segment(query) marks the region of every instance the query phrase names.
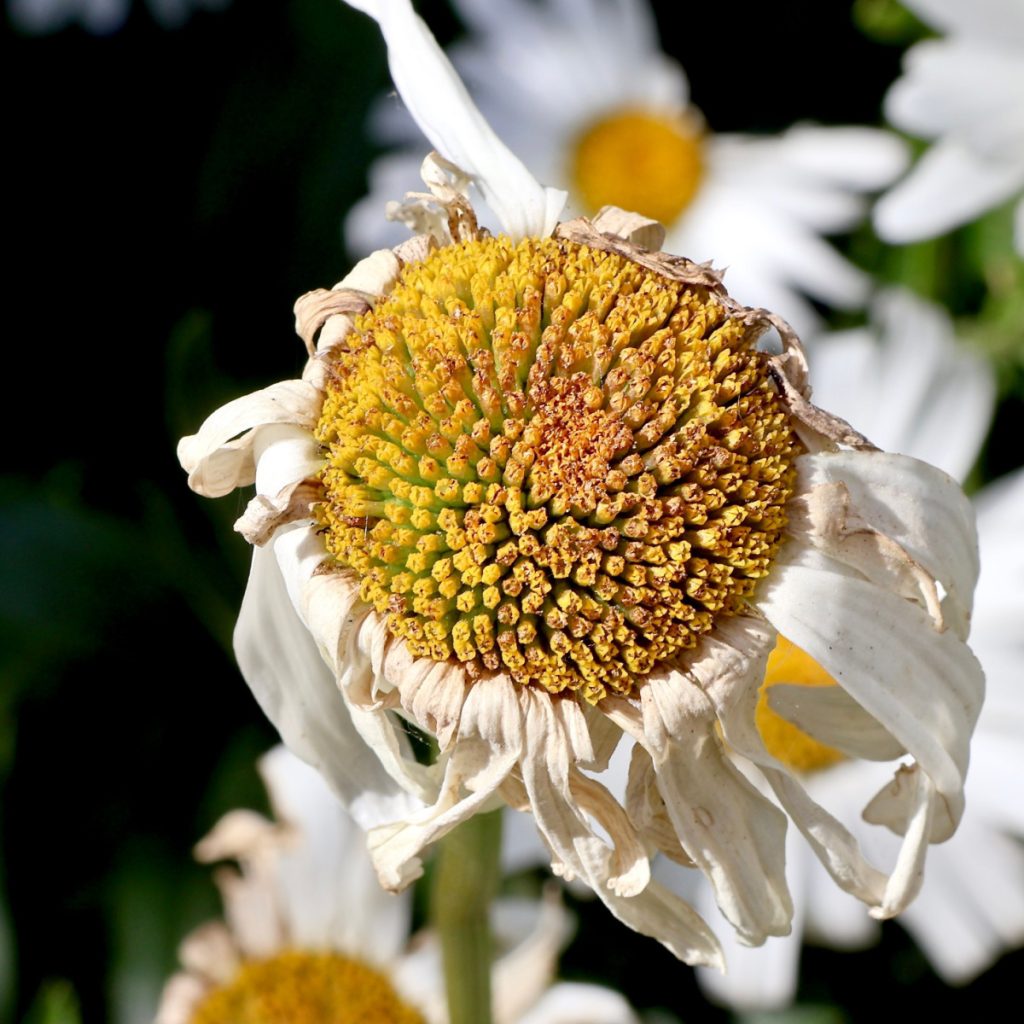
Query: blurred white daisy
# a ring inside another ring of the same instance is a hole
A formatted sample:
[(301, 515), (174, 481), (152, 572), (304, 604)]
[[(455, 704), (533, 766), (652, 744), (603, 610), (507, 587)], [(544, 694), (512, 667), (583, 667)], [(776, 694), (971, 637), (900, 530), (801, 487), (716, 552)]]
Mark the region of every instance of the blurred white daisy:
[[(700, 867), (731, 925), (748, 944), (789, 931), (792, 909), (783, 866), (788, 814), (838, 883), (884, 918), (902, 910), (917, 892), (926, 848), (955, 831), (983, 677), (965, 641), (977, 566), (973, 514), (957, 484), (933, 466), (875, 450), (846, 423), (811, 405), (801, 344), (776, 316), (735, 303), (712, 270), (653, 250), (662, 237), (656, 223), (618, 209), (557, 225), (565, 195), (542, 187), (491, 131), (428, 30), (404, 0), (360, 3), (382, 23), (395, 83), (439, 155), (423, 164), (430, 193), (413, 194), (394, 212), (422, 234), (362, 261), (334, 290), (310, 292), (297, 303), (298, 327), (311, 355), (303, 376), (227, 404), (178, 445), (192, 488), (212, 497), (255, 482), (257, 494), (235, 527), (257, 546), (235, 638), (242, 673), (292, 749), (320, 769), (368, 827), (371, 853), (385, 887), (400, 889), (420, 875), (422, 851), (461, 822), (501, 801), (532, 813), (560, 876), (581, 878), (629, 927), (657, 938), (687, 962), (720, 963), (719, 943), (693, 908), (650, 879), (649, 849)], [(815, 729), (853, 752), (896, 751), (914, 758), (869, 803), (871, 819), (905, 836), (890, 873), (868, 864), (847, 829), (809, 797), (798, 776), (767, 751), (755, 726), (757, 695), (777, 629), (802, 645), (843, 683), (818, 706)], [(597, 778), (624, 733), (637, 741), (624, 803)], [(472, 178), (506, 235), (480, 231), (465, 190)], [(407, 722), (435, 736), (440, 756), (428, 767), (412, 756)], [(728, 749), (747, 756), (786, 813), (734, 767)], [(783, 353), (771, 356), (756, 344), (771, 325), (782, 333)]]
[[(94, 35), (108, 35), (122, 28), (130, 12), (132, 0), (6, 0), (7, 13), (13, 25), (23, 33), (44, 34), (59, 31), (76, 23)], [(149, 12), (158, 25), (166, 29), (179, 28), (197, 10), (223, 10), (231, 0), (146, 0)]]
[[(906, 54), (903, 73), (886, 96), (885, 113), (893, 125), (931, 143), (907, 176), (878, 201), (873, 218), (879, 235), (889, 242), (902, 243), (935, 237), (972, 220), (993, 207), (1021, 194), (1024, 189), (1024, 4), (1018, 0), (902, 0), (906, 6), (945, 36), (916, 43)], [(1024, 204), (1022, 200), (1016, 207), (1016, 248), (1024, 255)]]
[[(685, 72), (661, 51), (648, 5), (634, 0), (454, 0), (471, 33), (451, 54), (478, 104), (495, 129), (540, 180), (569, 188), (574, 213), (594, 214), (606, 203), (648, 215), (667, 226), (666, 251), (725, 268), (729, 292), (745, 304), (773, 309), (805, 334), (818, 320), (806, 296), (843, 309), (860, 306), (868, 295), (868, 278), (845, 259), (822, 237), (851, 229), (865, 213), (863, 195), (888, 185), (906, 165), (905, 147), (894, 134), (869, 128), (798, 125), (779, 135), (714, 134), (691, 103)], [(401, 148), (381, 158), (370, 170), (370, 194), (352, 210), (345, 225), (350, 249), (359, 255), (400, 238), (380, 220), (386, 200), (415, 188), (424, 146), (417, 125), (392, 103), (382, 107), (377, 124), (382, 139)]]
[[(988, 692), (972, 745), (966, 814), (956, 835), (930, 852), (922, 891), (900, 918), (940, 974), (950, 983), (965, 983), (991, 964), (1001, 953), (1024, 942), (1024, 848), (1013, 836), (1024, 838), (1024, 806), (1016, 789), (1005, 782), (1024, 769), (1024, 692), (1019, 685), (1024, 646), (1024, 542), (1019, 529), (1024, 510), (1024, 470), (985, 489), (977, 500), (982, 565), (972, 620), (972, 644), (986, 672)], [(972, 466), (990, 422), (994, 396), (991, 370), (982, 358), (957, 344), (946, 312), (900, 290), (879, 297), (875, 309), (877, 329), (832, 335), (815, 349), (816, 393), (894, 449), (928, 459), (963, 477)], [(727, 974), (699, 971), (702, 984), (718, 999), (744, 1009), (770, 1009), (787, 1005), (795, 994), (802, 939), (840, 948), (857, 948), (877, 939), (877, 925), (851, 900), (832, 885), (805, 845), (796, 837), (787, 846), (787, 873), (796, 906), (793, 934), (754, 952), (731, 941), (726, 950)], [(829, 676), (793, 645), (783, 645), (770, 659), (767, 681), (771, 689), (760, 709), (759, 727), (775, 754), (803, 771), (811, 795), (845, 820), (857, 821), (857, 793), (883, 779), (890, 768), (883, 763), (851, 759), (814, 741), (769, 710), (774, 702), (795, 722), (801, 721), (799, 690), (785, 684), (829, 686)], [(873, 857), (893, 856), (893, 837), (860, 822), (854, 832)], [(714, 913), (711, 895), (675, 871), (667, 871), (707, 913)]]
[[(183, 970), (168, 980), (155, 1024), (276, 1024), (300, 1020), (309, 1024), (336, 1024), (340, 1021), (386, 1021), (390, 1024), (445, 1024), (447, 1017), (439, 947), (434, 935), (423, 932), (409, 943), (410, 898), (380, 890), (365, 850), (365, 838), (317, 773), (279, 746), (259, 761), (276, 820), (245, 810), (230, 811), (196, 847), (197, 858), (209, 862), (236, 860), (241, 869), (222, 867), (215, 876), (225, 906), (225, 920), (203, 924), (183, 941), (179, 954)], [(567, 936), (567, 916), (555, 902), (499, 901), (494, 912), (496, 937), (505, 950), (493, 967), (495, 1024), (635, 1024), (637, 1019), (623, 997), (609, 989), (589, 984), (551, 984), (560, 950)]]

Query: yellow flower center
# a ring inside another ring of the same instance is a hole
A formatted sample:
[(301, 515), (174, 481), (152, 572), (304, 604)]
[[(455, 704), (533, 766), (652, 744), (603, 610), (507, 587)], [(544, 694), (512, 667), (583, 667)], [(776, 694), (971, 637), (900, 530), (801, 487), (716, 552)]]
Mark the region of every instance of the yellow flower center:
[(827, 767), (845, 758), (844, 754), (816, 740), (775, 712), (768, 704), (768, 690), (779, 683), (813, 687), (836, 686), (836, 682), (816, 661), (781, 635), (768, 660), (765, 680), (760, 690), (755, 716), (756, 725), (769, 752), (778, 759), (797, 771), (808, 772)]
[(577, 141), (572, 157), (571, 174), (574, 194), (582, 197), (591, 213), (608, 204), (635, 211), (670, 226), (694, 198), (703, 175), (703, 158), (699, 126), (685, 116), (663, 116), (639, 110), (626, 110), (601, 120), (586, 130)]
[(327, 548), (340, 569), (356, 573), (362, 593), (416, 656), (464, 662), (470, 674), (499, 670), (554, 693), (572, 690), (595, 702), (609, 692), (629, 694), (656, 663), (694, 645), (719, 616), (737, 613), (778, 549), (799, 446), (767, 371), (767, 357), (753, 348), (757, 332), (708, 289), (669, 280), (621, 256), (554, 239), (513, 242), (501, 237), (447, 247), (404, 269), (393, 291), (360, 319), (331, 363), (332, 377), (317, 430), (327, 458), (320, 518)]
[(423, 1016), (400, 999), (385, 976), (367, 965), (335, 953), (286, 951), (269, 959), (245, 963), (231, 983), (212, 991), (198, 1007), (189, 1024), (425, 1024)]

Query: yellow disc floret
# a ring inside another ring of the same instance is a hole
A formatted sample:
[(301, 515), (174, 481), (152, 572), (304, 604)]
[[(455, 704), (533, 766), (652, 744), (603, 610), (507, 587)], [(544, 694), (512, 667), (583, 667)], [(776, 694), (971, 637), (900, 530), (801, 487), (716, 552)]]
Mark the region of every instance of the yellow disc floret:
[(389, 980), (377, 970), (340, 954), (287, 951), (270, 958), (245, 963), (231, 982), (215, 989), (202, 1001), (189, 1024), (425, 1024), (423, 1016), (399, 998)]
[(610, 692), (629, 695), (658, 662), (693, 646), (719, 616), (738, 612), (777, 551), (799, 447), (767, 371), (767, 356), (752, 348), (757, 332), (709, 289), (668, 279), (620, 255), (558, 240), (494, 238), (447, 247), (406, 268), (389, 296), (360, 318), (331, 363), (332, 376), (317, 432), (327, 460), (319, 519), (333, 560), (360, 579), (361, 593), (416, 656), (464, 662), (470, 674), (495, 669), (552, 692), (575, 691), (593, 702)]
[(836, 682), (822, 667), (807, 654), (781, 635), (775, 648), (769, 656), (764, 683), (760, 689), (755, 721), (767, 749), (775, 757), (797, 771), (807, 772), (830, 766), (846, 757), (842, 753), (818, 741), (778, 714), (768, 705), (768, 691), (773, 685), (786, 684), (812, 687), (835, 686)]
[(669, 116), (638, 110), (626, 110), (598, 121), (584, 132), (574, 147), (570, 172), (574, 195), (579, 195), (592, 213), (609, 204), (632, 210), (670, 226), (691, 202), (699, 186), (703, 172), (703, 159), (699, 125), (686, 116)]

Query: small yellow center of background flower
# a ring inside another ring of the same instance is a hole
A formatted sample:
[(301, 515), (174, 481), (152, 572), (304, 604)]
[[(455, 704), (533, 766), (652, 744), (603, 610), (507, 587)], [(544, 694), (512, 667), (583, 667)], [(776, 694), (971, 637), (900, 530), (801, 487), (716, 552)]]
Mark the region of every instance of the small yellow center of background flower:
[(772, 710), (768, 704), (768, 690), (779, 683), (813, 687), (837, 686), (835, 680), (812, 658), (781, 635), (769, 658), (764, 682), (761, 687), (755, 717), (756, 725), (769, 752), (778, 759), (797, 771), (808, 772), (827, 767), (844, 759), (844, 754), (819, 742)]
[(624, 111), (597, 122), (580, 137), (573, 152), (571, 171), (574, 195), (581, 196), (589, 211), (595, 212), (605, 205), (614, 205), (643, 214), (670, 226), (691, 202), (698, 189), (703, 171), (703, 159), (699, 127), (688, 117), (658, 115), (642, 111)]
[(767, 358), (753, 347), (757, 332), (706, 289), (671, 281), (621, 256), (562, 241), (495, 238), (448, 247), (407, 268), (389, 296), (361, 318), (330, 366), (333, 374), (317, 431), (327, 458), (320, 518), (327, 548), (341, 569), (355, 571), (362, 593), (416, 656), (463, 662), (471, 674), (502, 669), (518, 682), (598, 700), (609, 692), (629, 695), (658, 662), (694, 645), (719, 616), (737, 613), (777, 551), (799, 447), (767, 371)]
[(422, 1015), (399, 999), (388, 979), (373, 968), (338, 954), (287, 951), (269, 959), (245, 963), (231, 983), (212, 991), (199, 1006), (189, 1024), (426, 1024)]

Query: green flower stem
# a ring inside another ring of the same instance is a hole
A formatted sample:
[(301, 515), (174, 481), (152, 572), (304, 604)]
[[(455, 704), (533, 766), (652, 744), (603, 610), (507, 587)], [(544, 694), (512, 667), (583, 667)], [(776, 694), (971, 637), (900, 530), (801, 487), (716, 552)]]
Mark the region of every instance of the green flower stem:
[(441, 939), (450, 1024), (490, 1024), (492, 1019), (491, 998), (491, 973), (493, 946), (489, 924), (489, 907), (497, 891), (500, 873), (501, 811), (475, 815), (440, 841), (431, 896), (431, 913), (434, 925)]

